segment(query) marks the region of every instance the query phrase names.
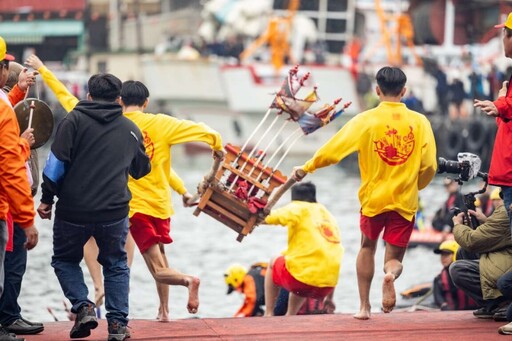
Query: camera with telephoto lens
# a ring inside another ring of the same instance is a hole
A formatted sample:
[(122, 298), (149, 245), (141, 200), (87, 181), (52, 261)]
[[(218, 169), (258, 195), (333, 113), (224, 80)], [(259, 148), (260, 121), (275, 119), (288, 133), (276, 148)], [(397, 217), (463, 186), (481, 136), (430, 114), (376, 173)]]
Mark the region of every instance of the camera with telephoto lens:
[(458, 153), (457, 157), (458, 161), (448, 160), (439, 156), (438, 161), (438, 173), (452, 173), (458, 175), (458, 182), (467, 181), (476, 177), (480, 175), (479, 172), (481, 166), (481, 162), (480, 158), (476, 155), (471, 153)]
[(464, 207), (455, 207), (451, 209), (452, 212), (455, 216), (464, 211), (464, 217), (465, 223), (475, 230), (479, 224), (476, 217), (468, 215), (468, 210), (474, 210), (476, 209), (475, 205), (476, 195), (481, 194), (485, 192), (488, 184), (488, 174), (480, 172), (481, 162), (480, 158), (475, 154), (464, 152), (466, 153), (458, 153), (457, 157), (458, 161), (447, 160), (441, 157), (438, 160), (438, 173), (452, 173), (458, 175), (457, 179), (453, 179), (456, 181), (462, 186), (463, 182), (479, 177), (484, 181), (484, 185), (480, 190), (468, 193), (463, 195)]

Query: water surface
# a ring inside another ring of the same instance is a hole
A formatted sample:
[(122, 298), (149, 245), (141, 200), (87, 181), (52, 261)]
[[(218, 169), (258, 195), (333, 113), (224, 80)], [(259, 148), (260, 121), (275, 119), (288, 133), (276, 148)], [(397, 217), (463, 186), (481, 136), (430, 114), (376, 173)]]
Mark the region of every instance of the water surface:
[[(199, 317), (231, 317), (243, 302), (243, 296), (236, 293), (227, 296), (223, 273), (230, 264), (236, 262), (248, 267), (254, 262), (265, 261), (279, 254), (286, 246), (287, 236), (285, 227), (269, 226), (258, 227), (240, 243), (236, 241), (237, 234), (229, 228), (203, 213), (197, 217), (193, 215), (193, 209), (183, 207), (179, 196), (173, 192), (175, 211), (170, 232), (175, 242), (165, 247), (170, 266), (183, 272), (199, 276), (201, 280)], [(316, 171), (305, 179), (316, 183), (318, 201), (324, 204), (335, 216), (341, 229), (342, 242), (345, 250), (339, 281), (334, 297), (337, 313), (355, 313), (359, 306), (355, 263), (360, 241), (359, 223), (359, 203), (356, 195), (360, 182), (358, 175), (346, 171), (336, 165)], [(36, 223), (40, 233), (39, 245), (29, 253), (27, 269), (19, 301), (24, 317), (30, 320), (52, 321), (53, 317), (46, 310), (50, 306), (61, 321), (66, 319), (62, 301), (66, 300), (50, 264), (52, 253), (52, 222), (40, 220), (37, 216)], [(136, 249), (131, 277), (130, 304), (130, 318), (153, 319), (157, 316), (158, 300), (155, 284), (140, 254)], [(396, 282), (397, 292), (416, 284), (429, 281), (442, 269), (439, 258), (429, 249), (420, 247), (406, 251), (403, 275)], [(173, 154), (174, 167), (183, 178), (190, 192), (194, 191), (199, 181), (208, 172), (211, 162), (209, 155), (187, 158), (180, 147), (175, 147)], [(421, 193), (427, 216), (431, 216), (446, 197), (440, 177)], [(170, 287), (170, 308), (171, 318), (176, 319), (193, 317), (186, 311), (187, 291), (184, 287)], [(376, 257), (376, 271), (371, 292), (372, 310), (376, 312), (380, 309), (383, 257), (383, 246), (380, 242)], [(288, 176), (293, 166), (302, 164), (308, 157), (289, 158), (279, 169)], [(91, 293), (95, 292), (85, 265), (84, 274)], [(281, 199), (277, 206), (287, 203), (290, 197), (289, 191)], [(43, 151), (40, 159), (46, 159)], [(40, 203), (37, 196), (36, 206)]]

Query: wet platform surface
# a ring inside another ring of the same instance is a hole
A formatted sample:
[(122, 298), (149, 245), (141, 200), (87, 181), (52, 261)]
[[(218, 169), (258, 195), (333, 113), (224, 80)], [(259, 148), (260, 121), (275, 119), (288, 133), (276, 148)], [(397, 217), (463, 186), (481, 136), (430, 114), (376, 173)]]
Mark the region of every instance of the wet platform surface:
[[(173, 320), (166, 323), (153, 320), (130, 320), (131, 340), (293, 340), (434, 340), (505, 340), (506, 336), (498, 334), (498, 328), (507, 323), (474, 318), (471, 311), (457, 311), (455, 312), (398, 312), (373, 314), (372, 319), (365, 321), (356, 320), (349, 314), (315, 315), (285, 317), (223, 318), (187, 319)], [(45, 329), (41, 334), (25, 336), (26, 341), (49, 340), (55, 341), (70, 340), (69, 331), (74, 322), (45, 322)], [(107, 340), (106, 320), (100, 320), (100, 324), (89, 337), (75, 340)]]

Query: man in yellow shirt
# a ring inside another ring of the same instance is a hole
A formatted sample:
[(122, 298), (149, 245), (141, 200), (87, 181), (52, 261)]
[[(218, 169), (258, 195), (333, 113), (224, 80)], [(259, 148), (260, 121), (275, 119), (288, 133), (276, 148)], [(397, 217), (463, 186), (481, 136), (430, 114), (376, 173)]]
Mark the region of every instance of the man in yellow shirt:
[(277, 297), (280, 286), (289, 292), (288, 308), (286, 315), (296, 315), (307, 298), (324, 298), (332, 293), (338, 281), (340, 266), (344, 250), (341, 244), (339, 229), (334, 218), (322, 204), (316, 202), (316, 189), (314, 184), (307, 182), (293, 186), (291, 192), (292, 202), (284, 207), (273, 210), (265, 219), (265, 224), (282, 225), (288, 227), (288, 246), (281, 256), (275, 258), (270, 261), (270, 266), (265, 276), (265, 316), (273, 316)]
[[(148, 214), (158, 219), (168, 220), (174, 212), (170, 200), (171, 196), (169, 186), (175, 191), (182, 195), (184, 204), (192, 196), (187, 190), (182, 180), (171, 166), (170, 146), (167, 145), (167, 140), (161, 138), (174, 133), (168, 124), (179, 123), (174, 127), (182, 132), (173, 139), (174, 144), (192, 141), (205, 142), (211, 145), (215, 145), (215, 150), (223, 149), (220, 135), (204, 125), (189, 121), (179, 120), (166, 115), (143, 114), (142, 111), (148, 104), (149, 91), (141, 82), (124, 82), (134, 88), (133, 84), (138, 84), (134, 90), (147, 94), (141, 102), (141, 107), (131, 106), (128, 111), (123, 110), (125, 116), (131, 119), (135, 118), (134, 123), (143, 131), (144, 143), (148, 147), (147, 152), (154, 164), (151, 173), (146, 176), (151, 181), (141, 182), (150, 188), (148, 189), (139, 189), (137, 193), (133, 191), (140, 187), (129, 184), (133, 197), (138, 193), (138, 198), (133, 198), (130, 204), (131, 210), (129, 216), (132, 216), (148, 207)], [(71, 111), (78, 102), (77, 98), (71, 94), (68, 90), (42, 62), (37, 56), (31, 55), (25, 63), (37, 70), (41, 75), (46, 83), (54, 93), (63, 107), (67, 112)], [(96, 260), (98, 251), (95, 241), (91, 238), (84, 249), (86, 262), (92, 277), (96, 291), (95, 303), (101, 302), (103, 288), (100, 267)], [(163, 284), (157, 280), (157, 287), (160, 303), (157, 317), (161, 321), (167, 321), (169, 312), (168, 303), (168, 284)], [(151, 125), (150, 131), (157, 130), (158, 141), (152, 141), (155, 137), (146, 133), (142, 127), (146, 125)], [(133, 247), (127, 242), (126, 249), (128, 256), (128, 264), (130, 265), (133, 258)], [(134, 97), (132, 93), (123, 92), (122, 96), (126, 101)], [(160, 243), (161, 261), (167, 263), (163, 247)], [(171, 242), (171, 238), (167, 236), (164, 242)], [(134, 229), (130, 228), (129, 241)], [(184, 134), (189, 128), (190, 135)], [(147, 192), (147, 200), (143, 199)], [(150, 186), (152, 180), (155, 185)], [(128, 108), (124, 104), (123, 109)], [(160, 130), (159, 126), (160, 122), (162, 126)], [(145, 117), (149, 120), (140, 119)], [(132, 109), (138, 113), (133, 113)], [(131, 220), (130, 225), (134, 225)]]
[(374, 257), (380, 232), (384, 230), (383, 238), (386, 242), (386, 250), (385, 254), (382, 308), (387, 314), (394, 308), (396, 301), (394, 282), (402, 273), (402, 261), (414, 224), (414, 217), (418, 207), (418, 199), (419, 191), (427, 186), (433, 178), (437, 169), (435, 140), (430, 123), (424, 115), (410, 110), (400, 101), (406, 91), (405, 84), (407, 79), (403, 71), (395, 67), (383, 67), (376, 74), (377, 85), (376, 90), (380, 103), (377, 107), (359, 114), (346, 123), (342, 129), (319, 149), (312, 158), (302, 166), (295, 168), (292, 176), (300, 182), (305, 173), (311, 173), (320, 168), (335, 164), (350, 154), (357, 151), (361, 178), (361, 186), (359, 190), (359, 198), (361, 205), (360, 227), (362, 232), (361, 247), (357, 259), (357, 272), (360, 301), (360, 311), (353, 317), (364, 320), (369, 319), (371, 314), (369, 295), (372, 280), (375, 270), (375, 262)]
[[(170, 217), (173, 213), (170, 188), (173, 177), (170, 172), (172, 160), (171, 149), (173, 145), (189, 142), (205, 142), (214, 150), (214, 157), (222, 157), (224, 153), (220, 134), (204, 124), (175, 118), (164, 114), (151, 114), (143, 112), (149, 102), (149, 92), (146, 86), (138, 81), (125, 81), (122, 86), (121, 99), (124, 115), (135, 123), (142, 132), (147, 153), (150, 158), (152, 168), (150, 173), (143, 178), (136, 180), (131, 178), (128, 185), (132, 196), (129, 215), (130, 221), (130, 231), (150, 271), (157, 283), (160, 299), (167, 304), (167, 299), (161, 299), (168, 296), (168, 285), (179, 285), (187, 287), (189, 291), (187, 308), (190, 313), (196, 313), (199, 305), (198, 294), (199, 278), (183, 274), (169, 267), (164, 251), (164, 244), (173, 243), (170, 234)], [(162, 322), (168, 320), (168, 311), (159, 311), (159, 317)], [(183, 195), (186, 191), (184, 187), (178, 192)]]

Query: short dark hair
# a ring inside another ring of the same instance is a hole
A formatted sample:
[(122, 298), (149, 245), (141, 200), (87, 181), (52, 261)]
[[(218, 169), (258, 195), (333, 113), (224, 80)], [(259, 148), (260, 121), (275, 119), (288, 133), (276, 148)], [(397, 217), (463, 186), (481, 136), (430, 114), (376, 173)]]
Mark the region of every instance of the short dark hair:
[(149, 96), (149, 91), (145, 85), (139, 81), (128, 80), (130, 81), (126, 81), (122, 84), (121, 97), (124, 105), (129, 106), (131, 105), (142, 106)]
[(120, 95), (122, 84), (119, 78), (111, 74), (102, 73), (91, 76), (88, 82), (88, 91), (92, 99), (95, 100), (110, 102), (114, 102)]
[(505, 33), (507, 38), (508, 38), (512, 37), (512, 29), (508, 28), (509, 27), (504, 27)]
[(377, 72), (376, 77), (377, 84), (384, 95), (389, 96), (398, 96), (404, 87), (407, 80), (405, 73), (399, 68), (395, 67), (383, 67)]
[(294, 185), (291, 189), (291, 200), (303, 201), (308, 202), (316, 203), (316, 187), (313, 183), (309, 182), (303, 182), (305, 183), (301, 183)]

